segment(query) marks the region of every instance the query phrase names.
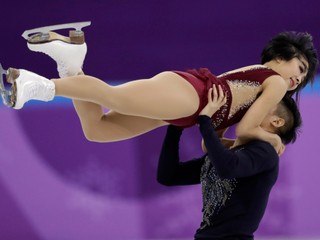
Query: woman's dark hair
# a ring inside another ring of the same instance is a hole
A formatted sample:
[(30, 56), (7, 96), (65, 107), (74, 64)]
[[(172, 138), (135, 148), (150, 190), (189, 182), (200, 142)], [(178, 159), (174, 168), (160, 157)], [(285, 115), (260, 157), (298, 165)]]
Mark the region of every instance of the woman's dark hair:
[(282, 140), (284, 144), (293, 143), (295, 142), (298, 134), (299, 134), (300, 128), (302, 124), (302, 119), (297, 105), (293, 98), (287, 94), (286, 94), (279, 104), (275, 112), (277, 115), (285, 120), (285, 124), (281, 127), (276, 129), (276, 133), (279, 135)]
[(290, 32), (283, 32), (277, 35), (269, 41), (263, 50), (261, 54), (261, 63), (263, 64), (272, 60), (278, 58), (288, 61), (296, 57), (301, 58), (305, 58), (309, 65), (308, 71), (304, 81), (293, 91), (287, 92), (291, 96), (296, 93), (296, 100), (298, 100), (300, 91), (309, 83), (313, 84), (314, 80), (317, 70), (319, 62), (317, 56), (317, 52), (313, 44), (312, 36), (308, 33), (296, 32), (292, 31)]

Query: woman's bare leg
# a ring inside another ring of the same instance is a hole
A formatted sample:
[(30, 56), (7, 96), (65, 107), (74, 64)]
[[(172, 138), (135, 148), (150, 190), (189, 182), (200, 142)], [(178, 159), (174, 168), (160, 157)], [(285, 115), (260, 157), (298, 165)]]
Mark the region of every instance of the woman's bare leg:
[[(199, 98), (195, 89), (183, 78), (172, 72), (163, 72), (150, 79), (133, 81), (115, 87), (111, 86), (96, 78), (81, 75), (52, 80), (52, 81), (31, 72), (24, 70), (12, 69), (8, 75), (8, 78), (13, 85), (14, 89), (13, 101), (13, 107), (20, 110), (26, 102), (33, 99), (44, 101), (49, 101), (53, 99), (54, 95), (64, 96), (75, 100), (76, 104), (76, 109), (85, 133), (88, 138), (97, 141), (115, 141), (130, 138), (141, 134), (145, 132), (166, 124), (163, 120), (170, 120), (189, 116), (193, 114), (197, 111), (199, 104)], [(101, 105), (113, 110), (112, 112), (104, 115)], [(135, 123), (132, 127), (129, 124)], [(107, 137), (103, 136), (107, 132)]]
[(160, 120), (150, 119), (142, 117), (125, 115), (118, 113), (112, 110), (105, 114), (102, 107), (94, 103), (81, 101), (77, 100), (73, 100), (73, 103), (80, 120), (84, 134), (88, 140), (98, 142), (110, 142), (123, 140), (131, 138), (165, 125), (169, 124)]
[(197, 111), (199, 104), (199, 97), (193, 86), (180, 76), (172, 72), (163, 72), (150, 79), (132, 81), (118, 86), (111, 86), (104, 82), (94, 77), (80, 75), (61, 79), (54, 79), (57, 96), (62, 96), (78, 100), (88, 101), (115, 111), (124, 115), (140, 116), (146, 118), (162, 120), (176, 119), (192, 115)]

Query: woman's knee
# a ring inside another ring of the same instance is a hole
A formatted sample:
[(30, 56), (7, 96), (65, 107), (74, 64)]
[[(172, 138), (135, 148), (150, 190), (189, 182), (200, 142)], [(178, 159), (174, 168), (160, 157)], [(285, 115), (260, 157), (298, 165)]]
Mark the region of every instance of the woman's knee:
[(94, 121), (86, 119), (87, 120), (82, 119), (81, 123), (82, 129), (85, 139), (91, 142), (99, 142), (99, 133), (101, 136), (101, 130), (100, 132), (98, 125), (99, 127), (99, 121)]
[(97, 131), (91, 128), (83, 127), (83, 133), (87, 141), (88, 140), (90, 142), (99, 142), (98, 137)]

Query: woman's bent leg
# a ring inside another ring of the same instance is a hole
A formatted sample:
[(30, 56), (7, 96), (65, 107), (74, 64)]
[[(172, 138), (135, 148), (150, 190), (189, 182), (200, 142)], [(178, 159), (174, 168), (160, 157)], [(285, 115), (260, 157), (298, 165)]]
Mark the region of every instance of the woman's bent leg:
[(96, 142), (111, 142), (129, 139), (147, 132), (159, 127), (166, 125), (169, 124), (165, 122), (160, 120), (151, 119), (135, 116), (131, 116), (125, 115), (112, 111), (105, 114), (101, 106), (93, 103), (76, 100), (73, 100), (74, 106), (79, 117), (84, 134), (88, 140)]
[(172, 72), (163, 72), (150, 79), (132, 81), (118, 86), (111, 86), (104, 82), (96, 78), (81, 75), (77, 76), (54, 80), (56, 88), (56, 95), (67, 97), (78, 100), (88, 101), (105, 107), (121, 114), (126, 115), (138, 116), (153, 119), (165, 120), (181, 118), (192, 115), (197, 111), (199, 104), (199, 98), (197, 93), (193, 86), (180, 76)]

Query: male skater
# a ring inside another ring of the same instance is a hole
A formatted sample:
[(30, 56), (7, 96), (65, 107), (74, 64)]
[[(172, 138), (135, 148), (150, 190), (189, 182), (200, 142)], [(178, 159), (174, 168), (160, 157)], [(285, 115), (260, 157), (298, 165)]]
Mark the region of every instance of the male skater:
[[(270, 192), (278, 177), (279, 163), (279, 157), (274, 148), (269, 143), (257, 140), (229, 149), (222, 144), (212, 125), (210, 117), (223, 103), (223, 98), (209, 100), (209, 104), (201, 111), (198, 120), (199, 126), (203, 139), (203, 148), (206, 154), (202, 157), (185, 162), (180, 162), (179, 155), (179, 141), (183, 130), (172, 125), (168, 127), (158, 165), (158, 182), (166, 186), (202, 184), (203, 202), (203, 219), (199, 228), (195, 234), (195, 239), (200, 240), (206, 239), (241, 240), (252, 240), (254, 232), (256, 231), (263, 216), (266, 208)], [(291, 97), (285, 96), (281, 102), (266, 116), (260, 127), (267, 131), (278, 134), (285, 144), (296, 141), (297, 132), (301, 125), (301, 117), (295, 102)]]

